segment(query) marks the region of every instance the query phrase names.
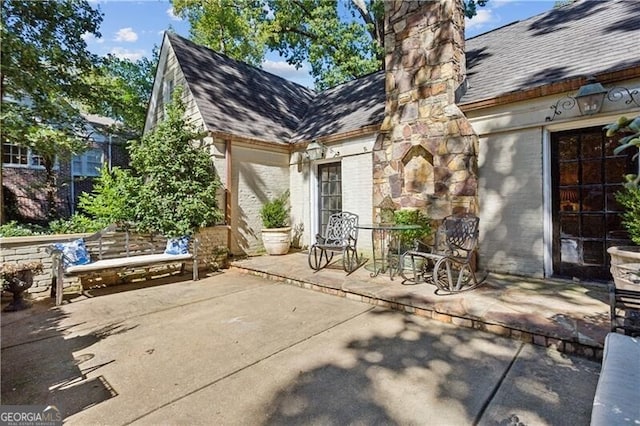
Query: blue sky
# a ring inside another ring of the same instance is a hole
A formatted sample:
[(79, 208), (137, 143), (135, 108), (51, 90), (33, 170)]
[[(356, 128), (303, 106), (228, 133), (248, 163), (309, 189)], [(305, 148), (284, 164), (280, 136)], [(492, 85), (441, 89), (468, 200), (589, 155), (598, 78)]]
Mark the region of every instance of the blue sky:
[[(91, 5), (98, 8), (104, 13), (104, 19), (100, 29), (102, 35), (100, 39), (87, 37), (88, 48), (98, 55), (114, 54), (119, 57), (135, 60), (145, 56), (150, 56), (154, 45), (161, 45), (162, 33), (170, 27), (179, 34), (188, 37), (189, 33), (189, 25), (175, 16), (172, 12), (171, 3), (167, 0), (92, 0)], [(478, 8), (478, 15), (466, 23), (466, 38), (471, 37), (518, 20), (522, 20), (546, 11), (553, 7), (555, 0), (490, 0), (485, 8)], [(269, 54), (263, 64), (263, 69), (309, 87), (313, 86), (312, 80), (308, 75), (308, 68), (295, 69), (287, 64), (277, 54)]]

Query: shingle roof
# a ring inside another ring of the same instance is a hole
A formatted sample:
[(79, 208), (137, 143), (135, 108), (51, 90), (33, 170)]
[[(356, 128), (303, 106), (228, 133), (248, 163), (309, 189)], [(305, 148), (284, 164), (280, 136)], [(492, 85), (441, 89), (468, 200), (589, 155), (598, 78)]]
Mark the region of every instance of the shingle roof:
[[(461, 105), (568, 79), (640, 66), (640, 0), (583, 0), (500, 28), (467, 40), (467, 89), (460, 101)], [(170, 35), (170, 40), (209, 130), (216, 130), (278, 143), (308, 140), (330, 134), (338, 134), (381, 123), (384, 117), (385, 92), (384, 73), (378, 72), (318, 93), (261, 70), (236, 61), (175, 35)]]
[(598, 1), (590, 0), (577, 2), (489, 32), (466, 40), (467, 70), (468, 88), (460, 103), (465, 103), (494, 98), (499, 95), (531, 88), (554, 82), (640, 65), (640, 0), (618, 0)]
[(229, 58), (174, 34), (168, 33), (169, 40), (207, 127), (208, 131), (218, 131), (278, 143), (287, 143), (302, 119), (313, 96), (313, 91), (277, 76)]

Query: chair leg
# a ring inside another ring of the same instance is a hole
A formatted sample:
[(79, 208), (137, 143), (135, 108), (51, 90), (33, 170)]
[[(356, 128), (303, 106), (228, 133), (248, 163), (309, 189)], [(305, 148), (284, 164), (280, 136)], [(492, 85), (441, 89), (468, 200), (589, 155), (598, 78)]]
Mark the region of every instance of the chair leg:
[(343, 268), (345, 272), (350, 273), (356, 270), (359, 264), (358, 256), (356, 248), (348, 247), (344, 250), (343, 257)]

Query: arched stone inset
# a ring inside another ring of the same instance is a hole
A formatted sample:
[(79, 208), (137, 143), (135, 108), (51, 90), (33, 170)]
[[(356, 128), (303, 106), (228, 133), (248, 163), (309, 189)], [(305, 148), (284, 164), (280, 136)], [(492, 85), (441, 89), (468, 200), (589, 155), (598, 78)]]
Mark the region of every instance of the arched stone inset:
[(434, 179), (433, 156), (425, 148), (420, 145), (415, 145), (405, 155), (402, 160), (404, 167), (404, 193), (434, 194)]

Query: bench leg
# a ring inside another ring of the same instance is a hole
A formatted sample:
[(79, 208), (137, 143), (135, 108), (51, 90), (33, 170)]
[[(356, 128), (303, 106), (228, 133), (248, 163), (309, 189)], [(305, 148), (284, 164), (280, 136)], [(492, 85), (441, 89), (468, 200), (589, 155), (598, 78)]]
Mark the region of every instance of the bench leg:
[(198, 264), (198, 263), (197, 259), (194, 259), (193, 262), (193, 280), (195, 281), (199, 279)]

